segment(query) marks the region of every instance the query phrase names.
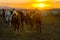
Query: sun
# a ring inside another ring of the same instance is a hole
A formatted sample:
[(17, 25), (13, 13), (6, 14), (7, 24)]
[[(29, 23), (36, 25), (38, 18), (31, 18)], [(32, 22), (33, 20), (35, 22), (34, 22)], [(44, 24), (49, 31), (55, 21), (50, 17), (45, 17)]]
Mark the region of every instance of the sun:
[(39, 8), (43, 8), (51, 6), (49, 5), (51, 4), (39, 3), (35, 3), (37, 4), (32, 4), (32, 7)]
[(35, 0), (35, 2), (45, 2), (49, 0), (47, 0)]
[(44, 6), (45, 8), (45, 4), (41, 3), (40, 2), (39, 7), (43, 8)]

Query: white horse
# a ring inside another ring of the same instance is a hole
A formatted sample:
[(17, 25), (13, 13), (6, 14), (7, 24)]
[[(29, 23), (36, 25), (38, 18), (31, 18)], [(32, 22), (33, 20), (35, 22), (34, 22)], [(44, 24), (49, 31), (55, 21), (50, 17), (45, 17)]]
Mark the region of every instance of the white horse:
[(5, 13), (5, 19), (7, 23), (11, 26), (11, 13), (8, 9)]

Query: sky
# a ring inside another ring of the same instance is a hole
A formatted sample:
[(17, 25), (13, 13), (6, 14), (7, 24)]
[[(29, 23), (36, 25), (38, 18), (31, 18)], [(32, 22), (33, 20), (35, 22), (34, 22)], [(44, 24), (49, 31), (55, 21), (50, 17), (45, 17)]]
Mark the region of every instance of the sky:
[[(36, 2), (34, 1), (38, 2), (39, 1), (40, 3), (41, 0), (22, 0), (24, 1), (20, 0), (0, 0), (0, 3), (25, 3), (34, 2), (32, 1)], [(59, 3), (60, 1), (60, 0), (42, 0), (44, 1), (56, 2)]]
[[(60, 0), (0, 0), (0, 6), (6, 6), (19, 8), (32, 8), (32, 4), (34, 4), (38, 3), (38, 4), (42, 3), (52, 5), (46, 8), (60, 8)], [(36, 5), (35, 4), (35, 6), (36, 6)]]

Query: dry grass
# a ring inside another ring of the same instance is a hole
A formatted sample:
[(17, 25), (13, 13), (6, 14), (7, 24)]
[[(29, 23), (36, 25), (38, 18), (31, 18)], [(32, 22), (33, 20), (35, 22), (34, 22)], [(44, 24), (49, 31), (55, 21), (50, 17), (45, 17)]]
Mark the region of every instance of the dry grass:
[[(34, 32), (23, 32), (19, 34), (15, 35), (17, 34), (13, 34), (15, 33), (11, 31), (11, 27), (10, 27), (4, 22), (3, 21), (3, 20), (0, 16), (0, 40), (60, 40), (60, 18), (59, 17), (49, 16), (45, 16), (47, 17), (43, 17), (43, 21), (42, 25), (41, 32), (38, 33)], [(25, 24), (25, 31), (29, 29), (27, 28)]]

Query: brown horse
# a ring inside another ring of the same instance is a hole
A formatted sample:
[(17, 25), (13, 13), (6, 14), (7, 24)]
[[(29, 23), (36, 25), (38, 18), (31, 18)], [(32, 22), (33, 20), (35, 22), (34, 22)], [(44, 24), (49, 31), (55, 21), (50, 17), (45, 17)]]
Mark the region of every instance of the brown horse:
[[(36, 29), (39, 31), (41, 31), (41, 27), (42, 21), (42, 17), (40, 13), (32, 11), (34, 12), (27, 14), (28, 19), (27, 17), (27, 19), (31, 27), (31, 31), (33, 29), (36, 24)], [(29, 17), (29, 15), (30, 15), (30, 16)]]
[(5, 9), (2, 9), (2, 13), (4, 19), (5, 17)]
[(38, 13), (33, 16), (33, 21), (35, 25), (36, 23), (36, 27), (37, 31), (40, 31), (41, 33), (41, 30), (42, 18), (40, 14)]
[(17, 13), (13, 13), (12, 16), (11, 24), (13, 27), (15, 31), (20, 29), (21, 32), (23, 29), (23, 22), (26, 22), (26, 18), (22, 11), (17, 11)]
[(24, 21), (27, 25), (28, 24), (27, 21), (26, 17), (22, 11), (18, 11), (21, 19), (20, 21), (21, 23), (21, 31), (25, 29), (23, 29), (24, 23)]
[(18, 30), (19, 30), (20, 24), (20, 20), (21, 20), (20, 16), (18, 12), (14, 13), (13, 12), (12, 17), (11, 24), (15, 31)]

